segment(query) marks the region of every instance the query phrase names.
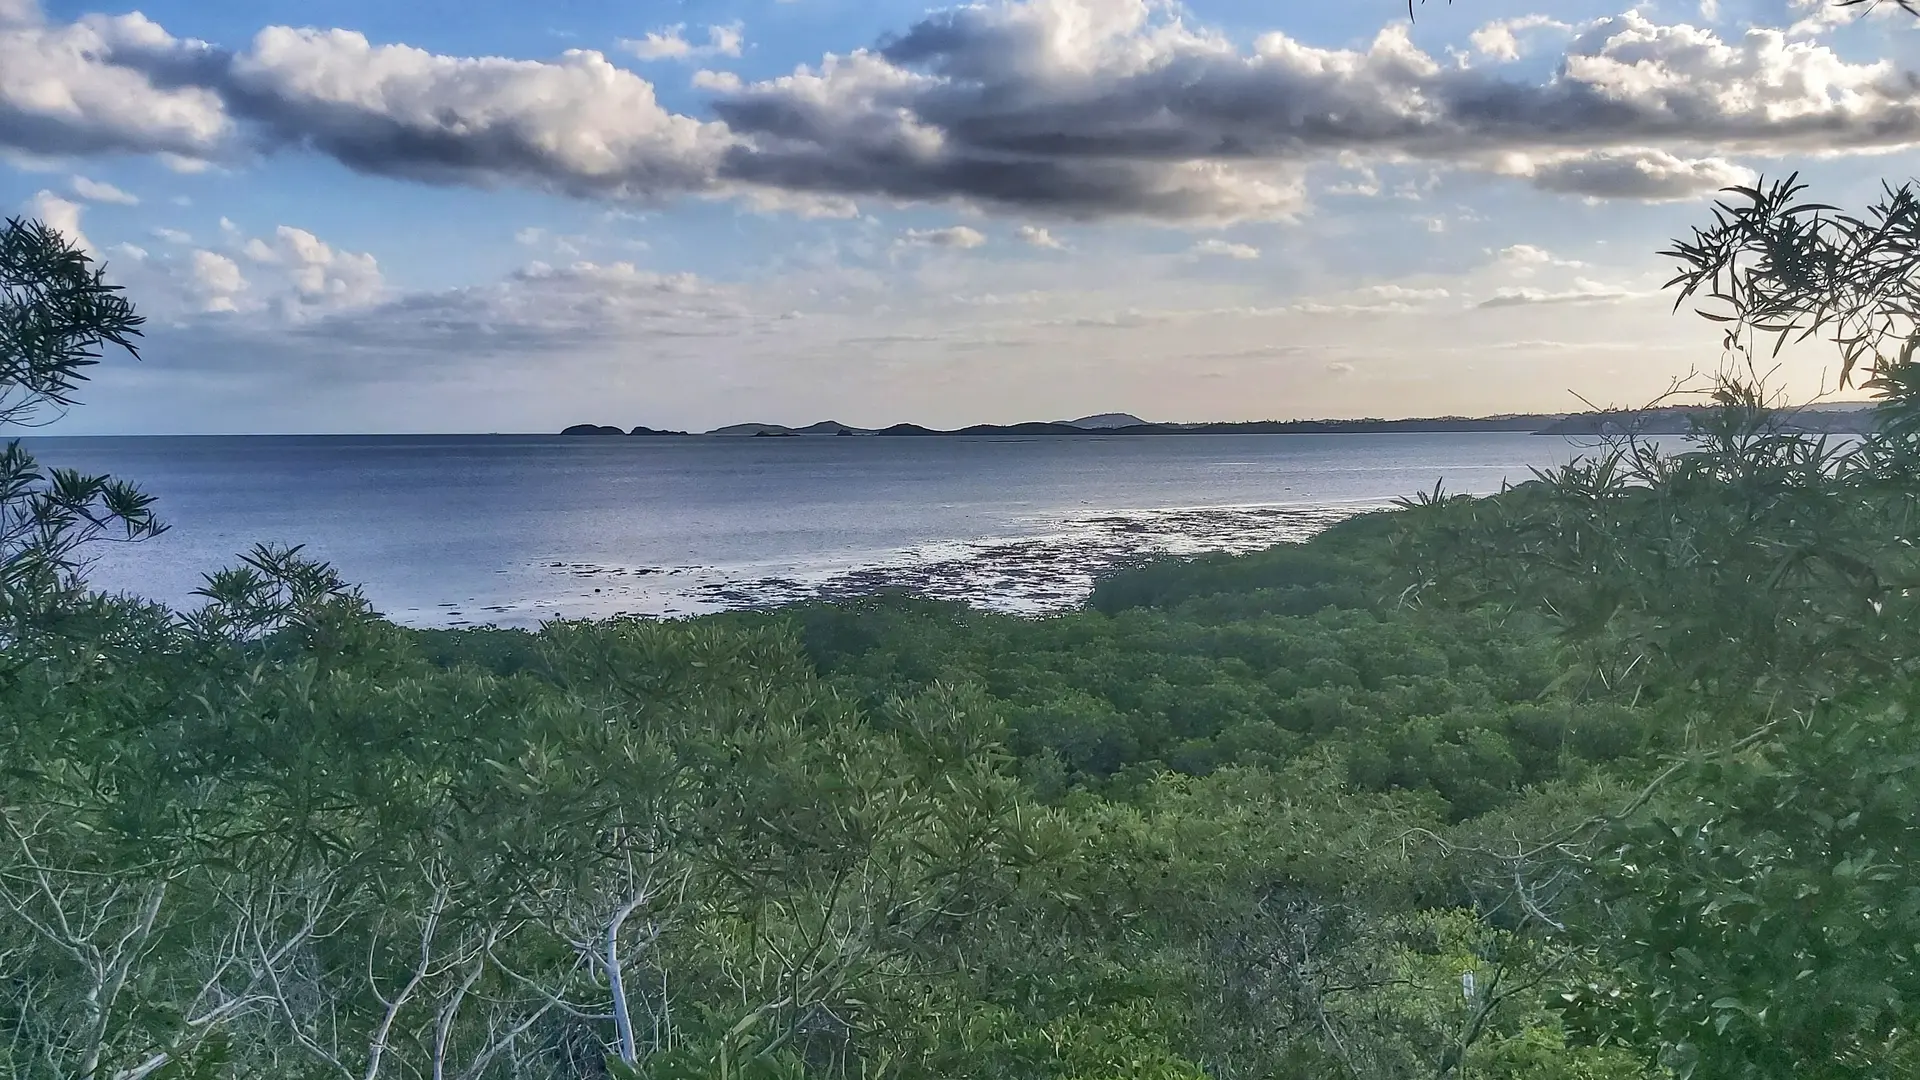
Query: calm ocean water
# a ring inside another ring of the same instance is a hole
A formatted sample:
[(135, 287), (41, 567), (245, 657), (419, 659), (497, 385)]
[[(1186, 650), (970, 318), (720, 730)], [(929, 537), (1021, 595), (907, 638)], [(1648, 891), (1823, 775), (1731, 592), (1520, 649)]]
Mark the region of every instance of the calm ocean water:
[(1248, 549), (1310, 534), (1341, 517), (1444, 482), (1449, 491), (1485, 493), (1582, 451), (1566, 439), (1503, 433), (1444, 434), (1028, 438), (619, 439), (505, 436), (33, 438), (29, 447), (48, 464), (119, 474), (155, 493), (173, 530), (154, 541), (106, 551), (93, 571), (96, 584), (183, 606), (201, 578), (256, 542), (297, 543), (334, 564), (388, 616), (410, 625), (534, 624), (544, 619), (620, 613), (685, 614), (900, 587), (1012, 611), (1045, 611), (1077, 604), (1102, 569), (1148, 553)]

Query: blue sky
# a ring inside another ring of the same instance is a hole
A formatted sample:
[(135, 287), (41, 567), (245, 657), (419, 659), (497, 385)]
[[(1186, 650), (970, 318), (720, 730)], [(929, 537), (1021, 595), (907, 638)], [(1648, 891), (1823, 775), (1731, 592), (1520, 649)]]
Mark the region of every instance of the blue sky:
[[(62, 432), (543, 431), (574, 421), (700, 428), (738, 421), (964, 424), (1125, 409), (1157, 420), (1486, 413), (1645, 401), (1682, 373), (1721, 361), (1711, 326), (1671, 312), (1659, 247), (1703, 219), (1718, 186), (1799, 169), (1825, 200), (1857, 207), (1914, 168), (1920, 128), (1913, 18), (1832, 16), (1814, 0), (1646, 4), (1472, 0), (1422, 7), (1412, 25), (1394, 0), (1295, 5), (1243, 0), (1000, 0), (965, 8), (848, 0), (693, 0), (677, 3), (448, 4), (179, 0), (131, 8), (0, 0), (0, 203), (74, 233), (152, 317), (145, 361), (108, 363)], [(1817, 389), (1825, 355), (1796, 356), (1783, 377), (1802, 392)]]

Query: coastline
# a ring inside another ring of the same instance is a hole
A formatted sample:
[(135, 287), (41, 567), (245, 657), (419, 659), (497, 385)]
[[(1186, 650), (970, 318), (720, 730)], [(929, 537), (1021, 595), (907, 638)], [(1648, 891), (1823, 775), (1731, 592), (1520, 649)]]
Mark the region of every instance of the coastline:
[(363, 588), (374, 608), (409, 626), (535, 625), (556, 618), (599, 618), (622, 614), (679, 617), (899, 589), (1004, 610), (1042, 614), (1078, 606), (1098, 575), (1152, 555), (1245, 550), (1306, 536), (1352, 513), (1444, 483), (1449, 491), (1488, 492), (1583, 454), (1579, 440), (1539, 439), (1520, 433), (1454, 433), (1385, 437), (1014, 439), (579, 439), (545, 436), (210, 437), (31, 440), (51, 464), (129, 477), (164, 501), (172, 530), (148, 543), (104, 550), (95, 569), (99, 586), (190, 609), (203, 578), (258, 542), (297, 544)]
[(1346, 503), (1272, 504), (1102, 511), (1043, 522), (1034, 530), (887, 550), (829, 553), (801, 562), (718, 565), (630, 566), (565, 563), (539, 567), (552, 591), (501, 602), (446, 603), (381, 612), (397, 624), (423, 629), (532, 628), (549, 619), (601, 619), (615, 617), (687, 618), (730, 611), (766, 610), (811, 601), (841, 601), (895, 590), (1009, 614), (1045, 616), (1079, 609), (1102, 576), (1153, 558), (1255, 550), (1307, 538), (1353, 515), (1390, 508), (1391, 502), (1360, 500)]

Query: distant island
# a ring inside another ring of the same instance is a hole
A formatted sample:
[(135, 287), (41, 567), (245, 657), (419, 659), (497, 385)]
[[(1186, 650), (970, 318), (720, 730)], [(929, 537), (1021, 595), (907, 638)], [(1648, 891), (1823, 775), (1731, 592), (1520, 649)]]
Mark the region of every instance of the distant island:
[[(1713, 411), (1703, 406), (1675, 406), (1644, 410), (1615, 410), (1549, 414), (1508, 414), (1486, 417), (1377, 418), (1185, 423), (1150, 422), (1126, 413), (1108, 413), (1062, 421), (975, 425), (946, 431), (903, 422), (885, 428), (861, 428), (829, 420), (797, 428), (777, 424), (741, 423), (699, 433), (588, 424), (571, 425), (561, 433), (568, 436), (777, 437), (888, 437), (1023, 436), (1398, 433), (1509, 432), (1570, 436), (1687, 434), (1696, 419)], [(1783, 431), (1862, 434), (1872, 429), (1871, 403), (1846, 401), (1781, 412), (1777, 425)]]
[(645, 427), (637, 427), (627, 430), (612, 426), (588, 424), (579, 424), (565, 428), (561, 434), (566, 435), (629, 436), (689, 436), (689, 432), (662, 430)]

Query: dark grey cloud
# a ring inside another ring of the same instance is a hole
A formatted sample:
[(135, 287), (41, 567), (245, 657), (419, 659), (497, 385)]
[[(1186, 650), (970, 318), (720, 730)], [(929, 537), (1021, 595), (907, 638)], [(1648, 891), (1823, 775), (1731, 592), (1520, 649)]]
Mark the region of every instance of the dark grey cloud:
[[(791, 190), (915, 201), (965, 201), (1077, 220), (1126, 215), (1169, 220), (1218, 220), (1286, 216), (1304, 204), (1304, 189), (1296, 172), (1245, 160), (1225, 162), (1203, 148), (1175, 146), (1178, 137), (1117, 116), (1105, 122), (1032, 98), (1032, 86), (956, 82), (942, 63), (917, 71), (887, 53), (863, 52), (831, 60), (821, 68), (723, 93), (714, 110), (742, 140), (724, 158), (722, 174), (732, 180)], [(1042, 65), (1030, 77), (1043, 82), (1054, 74)], [(1025, 96), (1032, 107), (1023, 115), (1013, 102)], [(952, 61), (973, 60), (971, 52)]]
[(1682, 200), (1737, 184), (1750, 183), (1755, 177), (1754, 171), (1719, 158), (1686, 160), (1661, 150), (1627, 150), (1598, 152), (1544, 163), (1533, 168), (1530, 178), (1534, 186), (1547, 191), (1599, 198), (1620, 198), (1654, 202)]
[(1556, 73), (1542, 80), (1515, 80), (1502, 68), (1444, 63), (1415, 48), (1400, 28), (1388, 28), (1365, 50), (1321, 49), (1273, 33), (1249, 51), (1181, 24), (1142, 0), (1031, 0), (972, 6), (935, 14), (880, 47), (721, 94), (715, 110), (745, 142), (728, 153), (728, 173), (768, 185), (916, 200), (945, 197), (1081, 217), (1127, 214), (1178, 219), (1279, 216), (1298, 204), (1292, 171), (1340, 155), (1433, 162), (1529, 178), (1546, 190), (1606, 197), (1669, 199), (1719, 187), (1739, 169), (1716, 155), (1886, 149), (1920, 142), (1920, 87), (1912, 74), (1881, 63), (1849, 63), (1825, 46), (1762, 29), (1728, 41), (1707, 28), (1661, 25), (1636, 12), (1601, 20), (1575, 34)]

